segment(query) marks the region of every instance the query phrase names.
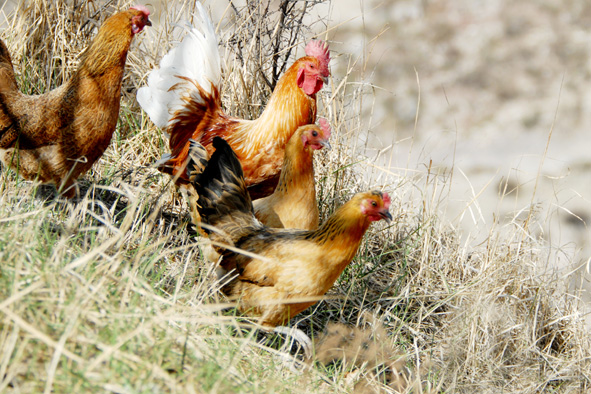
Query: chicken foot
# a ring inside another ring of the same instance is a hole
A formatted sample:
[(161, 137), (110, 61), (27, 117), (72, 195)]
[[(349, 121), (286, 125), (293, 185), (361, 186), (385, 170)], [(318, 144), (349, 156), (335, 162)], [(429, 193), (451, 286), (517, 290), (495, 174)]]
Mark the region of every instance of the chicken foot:
[(289, 349), (295, 340), (304, 351), (306, 358), (310, 359), (312, 355), (312, 342), (310, 338), (301, 330), (296, 327), (277, 326), (273, 328), (273, 332), (291, 337), (293, 339), (290, 341), (285, 343), (282, 349)]

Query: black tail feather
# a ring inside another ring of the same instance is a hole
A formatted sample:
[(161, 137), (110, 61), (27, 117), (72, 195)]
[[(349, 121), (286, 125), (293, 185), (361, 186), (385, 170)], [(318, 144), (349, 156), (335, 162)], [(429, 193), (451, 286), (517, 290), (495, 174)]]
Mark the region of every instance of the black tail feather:
[(209, 155), (205, 147), (193, 139), (189, 139), (190, 147), (188, 154), (189, 160), (188, 164), (186, 168), (187, 175), (192, 183), (196, 177), (202, 173), (205, 169), (207, 165), (209, 159)]
[(224, 139), (215, 136), (212, 143), (216, 150), (206, 162), (207, 153), (203, 147), (195, 141), (191, 141), (187, 171), (192, 184), (198, 195), (198, 210), (202, 222), (212, 226), (223, 227), (224, 223), (230, 221), (234, 224), (239, 221), (240, 225), (249, 226), (255, 224), (252, 202), (244, 180), (242, 166), (232, 149)]

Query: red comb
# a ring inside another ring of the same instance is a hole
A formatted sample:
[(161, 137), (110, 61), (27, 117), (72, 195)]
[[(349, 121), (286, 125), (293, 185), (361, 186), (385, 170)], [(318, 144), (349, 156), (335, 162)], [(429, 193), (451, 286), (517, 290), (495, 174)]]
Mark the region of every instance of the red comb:
[(330, 137), (331, 133), (331, 128), (328, 122), (325, 118), (319, 118), (318, 120), (320, 127), (322, 130), (326, 139), (327, 139)]
[(384, 207), (387, 209), (388, 209), (391, 203), (391, 201), (390, 197), (387, 192), (383, 192), (382, 194), (382, 198), (384, 203)]
[(149, 16), (150, 14), (150, 12), (146, 6), (139, 4), (131, 7), (131, 9), (135, 9), (142, 12), (146, 15)]
[(319, 61), (321, 74), (327, 78), (329, 74), (328, 65), (330, 61), (330, 54), (327, 43), (321, 40), (313, 40), (308, 43), (305, 49), (306, 56), (315, 57)]

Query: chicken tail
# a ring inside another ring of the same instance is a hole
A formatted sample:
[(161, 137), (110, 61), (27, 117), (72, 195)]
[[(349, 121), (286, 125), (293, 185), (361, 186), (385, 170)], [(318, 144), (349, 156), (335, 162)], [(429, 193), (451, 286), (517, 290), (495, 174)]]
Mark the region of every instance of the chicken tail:
[(162, 58), (159, 69), (155, 69), (149, 74), (147, 86), (140, 88), (137, 93), (137, 100), (156, 126), (164, 128), (170, 124), (176, 112), (185, 108), (185, 96), (200, 100), (201, 92), (195, 86), (201, 86), (207, 93), (212, 94), (211, 87), (219, 86), (219, 82), (221, 78), (221, 70), (217, 39), (213, 24), (200, 3), (196, 2), (196, 8), (193, 17), (193, 27), (187, 21), (183, 27), (186, 33), (180, 44), (173, 48)]
[[(187, 174), (198, 195), (197, 204), (201, 222), (211, 226), (225, 228), (226, 232), (233, 233), (232, 228), (259, 225), (254, 216), (253, 205), (244, 180), (241, 164), (233, 151), (226, 141), (219, 137), (214, 137), (213, 144), (215, 151), (207, 161), (207, 152), (203, 146), (194, 140), (190, 140), (189, 160), (187, 166)], [(209, 234), (210, 230), (204, 228), (205, 232)]]
[(196, 141), (192, 139), (190, 141), (189, 159), (189, 163), (186, 170), (189, 178), (190, 182), (194, 182), (197, 177), (206, 169), (209, 159), (209, 155), (205, 147)]

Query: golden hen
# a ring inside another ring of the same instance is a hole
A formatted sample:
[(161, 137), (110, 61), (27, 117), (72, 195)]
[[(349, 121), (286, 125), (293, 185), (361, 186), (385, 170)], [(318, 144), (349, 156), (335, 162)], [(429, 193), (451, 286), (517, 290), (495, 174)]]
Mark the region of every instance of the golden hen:
[(70, 198), (76, 195), (75, 180), (91, 168), (95, 161), (100, 158), (110, 143), (119, 116), (121, 83), (128, 51), (134, 35), (143, 30), (144, 26), (150, 26), (149, 11), (144, 5), (137, 5), (128, 10), (114, 14), (103, 23), (92, 43), (84, 55), (77, 70), (68, 82), (42, 95), (25, 95), (19, 91), (9, 53), (4, 42), (0, 40), (0, 158), (5, 165), (12, 168), (27, 180), (37, 179), (44, 183), (54, 183), (60, 192)]
[(222, 138), (216, 137), (212, 140), (215, 151), (208, 161), (204, 148), (195, 141), (191, 142), (190, 158), (187, 170), (190, 180), (198, 194), (198, 206), (202, 230), (208, 235), (215, 250), (222, 256), (220, 264), (231, 278), (222, 290), (227, 295), (238, 300), (240, 312), (257, 319), (262, 326), (272, 327), (283, 325), (296, 315), (317, 302), (331, 287), (356, 254), (364, 234), (372, 222), (383, 219), (390, 221), (392, 217), (388, 210), (390, 203), (389, 194), (378, 191), (359, 193), (341, 207), (317, 230), (272, 229), (261, 224), (254, 216), (252, 203), (246, 188), (240, 163), (229, 145)]
[(137, 100), (155, 124), (169, 135), (170, 154), (165, 154), (158, 164), (161, 171), (175, 175), (178, 184), (186, 184), (188, 180), (184, 170), (189, 150), (189, 139), (194, 139), (206, 147), (211, 154), (213, 150), (211, 143), (215, 136), (223, 137), (232, 147), (243, 166), (246, 183), (253, 199), (271, 195), (277, 184), (287, 142), (298, 127), (316, 122), (316, 95), (328, 78), (330, 57), (327, 45), (322, 41), (311, 41), (305, 48), (306, 56), (297, 60), (279, 80), (261, 116), (254, 121), (229, 116), (223, 111), (219, 90), (221, 75), (220, 59), (214, 27), (198, 1), (193, 21), (197, 26), (187, 28), (188, 32), (180, 44), (163, 57), (159, 68), (150, 73), (147, 85), (138, 90)]
[(331, 132), (330, 127), (324, 118), (319, 118), (320, 127), (313, 125), (300, 126), (290, 139), (286, 146), (284, 159), (278, 184), (272, 195), (253, 201), (254, 212), (256, 217), (266, 226), (276, 228), (288, 228), (308, 230), (317, 229), (319, 221), (319, 214), (315, 186), (313, 158), (313, 152), (324, 147), (330, 149), (329, 139)]

